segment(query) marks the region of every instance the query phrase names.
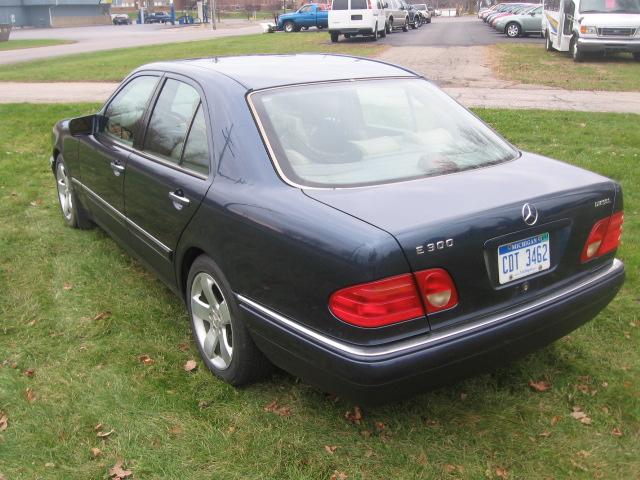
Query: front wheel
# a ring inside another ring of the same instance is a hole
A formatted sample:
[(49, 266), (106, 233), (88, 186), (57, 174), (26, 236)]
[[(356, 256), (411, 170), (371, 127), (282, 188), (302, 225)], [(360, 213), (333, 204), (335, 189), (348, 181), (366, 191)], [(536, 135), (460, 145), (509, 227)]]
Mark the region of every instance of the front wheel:
[(337, 43), (339, 38), (339, 33), (337, 32), (330, 32), (330, 36), (332, 44), (333, 43)]
[(287, 22), (285, 22), (284, 27), (285, 28), (283, 28), (286, 33), (291, 33), (294, 31), (295, 27), (294, 23), (289, 21)]
[(575, 37), (571, 42), (570, 49), (571, 55), (575, 63), (576, 62), (580, 62), (584, 59), (584, 55), (582, 51), (580, 50), (577, 39)]
[(233, 293), (221, 270), (211, 258), (202, 254), (194, 262), (189, 272), (187, 287), (187, 303), (191, 320), (192, 333), (203, 362), (215, 375), (231, 385), (238, 386), (250, 383), (261, 378), (271, 371), (271, 365), (254, 343), (242, 319), (242, 315)]
[(374, 42), (378, 40), (378, 25), (376, 24), (372, 34), (371, 36), (371, 40), (374, 41)]
[(510, 23), (506, 26), (505, 31), (506, 35), (510, 38), (515, 38), (519, 37), (522, 33), (522, 30), (519, 24), (515, 23)]
[(546, 32), (545, 35), (545, 50), (548, 52), (554, 51), (551, 39), (548, 32)]
[(62, 156), (60, 155), (56, 158), (55, 169), (55, 174), (57, 190), (57, 194), (64, 221), (69, 227), (81, 229), (90, 229), (93, 225), (88, 216), (79, 204), (72, 183)]
[(387, 27), (385, 22), (385, 25), (383, 29), (379, 32), (379, 36), (382, 38), (385, 38), (387, 34)]

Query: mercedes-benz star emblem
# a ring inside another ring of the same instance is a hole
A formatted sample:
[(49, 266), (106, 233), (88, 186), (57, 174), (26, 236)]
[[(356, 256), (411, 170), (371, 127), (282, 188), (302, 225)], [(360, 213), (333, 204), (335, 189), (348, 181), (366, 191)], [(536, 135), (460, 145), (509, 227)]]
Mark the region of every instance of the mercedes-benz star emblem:
[(538, 212), (535, 206), (528, 204), (530, 203), (525, 203), (522, 208), (522, 217), (524, 221), (527, 225), (531, 226), (535, 225), (538, 219)]

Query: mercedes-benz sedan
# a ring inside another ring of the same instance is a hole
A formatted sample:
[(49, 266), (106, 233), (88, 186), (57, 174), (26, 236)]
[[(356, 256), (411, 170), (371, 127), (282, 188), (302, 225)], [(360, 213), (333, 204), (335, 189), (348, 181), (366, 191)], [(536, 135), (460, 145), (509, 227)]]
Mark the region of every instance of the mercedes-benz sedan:
[(272, 363), (326, 390), (369, 401), (386, 400), (489, 368), (549, 343), (591, 319), (612, 300), (624, 280), (623, 264), (615, 258), (624, 218), (620, 184), (600, 175), (515, 148), (479, 119), (416, 73), (377, 61), (334, 55), (289, 55), (199, 59), (145, 65), (132, 72), (96, 115), (61, 121), (55, 126), (51, 161), (64, 221), (74, 227), (100, 226), (151, 269), (184, 300), (189, 311), (195, 342), (209, 370), (229, 383), (240, 386), (263, 376)]

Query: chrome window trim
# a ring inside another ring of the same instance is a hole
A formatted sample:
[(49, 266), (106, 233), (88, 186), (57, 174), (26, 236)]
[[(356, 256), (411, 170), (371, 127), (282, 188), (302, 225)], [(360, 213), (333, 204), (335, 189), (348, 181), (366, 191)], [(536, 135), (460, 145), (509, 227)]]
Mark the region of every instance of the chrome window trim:
[(440, 331), (432, 332), (408, 339), (396, 342), (390, 345), (370, 346), (358, 346), (333, 339), (304, 326), (240, 294), (236, 295), (239, 301), (298, 333), (310, 338), (325, 346), (343, 353), (373, 359), (390, 355), (399, 354), (421, 347), (425, 347), (444, 340), (481, 329), (488, 326), (501, 323), (558, 300), (586, 287), (611, 274), (623, 269), (623, 263), (615, 258), (608, 268), (597, 272), (585, 280), (538, 299), (505, 312), (489, 316), (471, 323)]
[(134, 228), (145, 237), (162, 250), (166, 255), (170, 255), (174, 251), (163, 243), (127, 217), (121, 212), (105, 200), (99, 195), (91, 189), (75, 178), (72, 177), (72, 182), (79, 186), (96, 200), (128, 225)]

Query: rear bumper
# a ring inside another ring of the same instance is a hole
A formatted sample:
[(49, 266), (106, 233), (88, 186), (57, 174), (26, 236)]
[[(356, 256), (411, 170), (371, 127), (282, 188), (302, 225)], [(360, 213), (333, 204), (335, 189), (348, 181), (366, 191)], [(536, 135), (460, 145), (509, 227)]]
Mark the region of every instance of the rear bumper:
[(331, 33), (336, 32), (343, 35), (345, 34), (354, 35), (369, 35), (373, 34), (373, 28), (342, 28), (338, 29), (334, 28), (330, 28), (329, 31)]
[(587, 52), (595, 52), (616, 51), (636, 53), (640, 52), (640, 40), (626, 39), (619, 40), (600, 38), (585, 38), (581, 37), (577, 39), (580, 50)]
[(504, 364), (506, 360), (516, 358), (548, 344), (570, 332), (594, 317), (614, 298), (624, 281), (624, 265), (617, 259), (612, 264), (599, 270), (576, 284), (512, 309), (449, 330), (433, 332), (397, 342), (376, 346), (357, 346), (326, 337), (272, 311), (243, 296), (238, 297), (249, 327), (258, 346), (275, 364), (323, 389), (365, 403), (378, 403), (388, 401), (444, 384), (468, 375)]

